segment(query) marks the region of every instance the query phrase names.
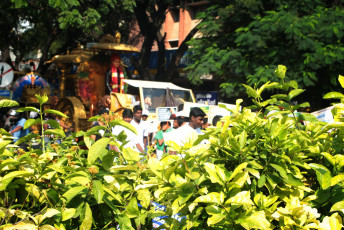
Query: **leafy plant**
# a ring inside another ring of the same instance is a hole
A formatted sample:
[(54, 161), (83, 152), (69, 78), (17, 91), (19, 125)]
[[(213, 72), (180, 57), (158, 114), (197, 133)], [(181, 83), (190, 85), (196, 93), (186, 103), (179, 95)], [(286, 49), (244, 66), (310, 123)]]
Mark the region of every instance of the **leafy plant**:
[[(299, 88), (296, 82), (285, 80), (286, 68), (280, 65), (275, 73), (280, 82), (269, 82), (259, 87), (245, 86), (253, 104), (252, 108), (245, 107), (240, 110), (242, 99), (237, 99), (236, 108), (231, 110), (233, 115), (223, 119), (223, 126), (212, 127), (195, 141), (188, 143), (181, 147), (172, 142), (168, 143), (170, 149), (177, 152), (177, 155), (168, 155), (161, 160), (143, 155), (131, 149), (125, 148), (125, 132), (115, 137), (111, 132), (112, 126), (121, 125), (130, 130), (134, 130), (130, 124), (107, 117), (92, 117), (91, 121), (101, 120), (105, 125), (94, 127), (85, 132), (76, 133), (69, 137), (61, 137), (61, 144), (44, 145), (45, 150), (37, 149), (22, 150), (13, 145), (9, 136), (2, 129), (0, 147), (0, 214), (2, 227), (30, 227), (65, 229), (152, 229), (152, 219), (161, 217), (164, 221), (162, 228), (171, 229), (342, 229), (344, 200), (344, 158), (343, 123), (339, 121), (331, 124), (320, 122), (310, 114), (296, 112), (299, 108), (308, 106), (308, 103), (296, 104), (292, 103), (293, 99), (305, 91)], [(90, 137), (101, 129), (105, 131), (104, 137), (95, 142)], [(267, 100), (263, 97), (265, 90), (273, 90), (278, 93)], [(83, 141), (76, 144), (72, 141), (77, 137), (83, 137)], [(164, 206), (164, 211), (160, 211), (155, 206), (156, 202)], [(204, 139), (208, 139), (209, 144), (200, 144)], [(45, 99), (41, 97), (40, 102), (44, 103)], [(23, 111), (32, 109), (24, 107)], [(29, 137), (21, 140), (29, 141)]]

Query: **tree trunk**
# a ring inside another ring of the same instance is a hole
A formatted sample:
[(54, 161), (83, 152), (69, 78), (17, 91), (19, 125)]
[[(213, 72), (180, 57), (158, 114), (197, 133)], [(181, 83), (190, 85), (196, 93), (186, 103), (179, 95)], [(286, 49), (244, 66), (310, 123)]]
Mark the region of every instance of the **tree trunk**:
[(178, 75), (178, 65), (185, 52), (188, 50), (188, 47), (186, 43), (198, 32), (199, 29), (196, 25), (189, 33), (182, 43), (181, 44), (173, 57), (167, 69), (165, 79), (168, 81), (172, 81), (174, 77)]
[(151, 8), (148, 14), (149, 5), (149, 1), (145, 1), (145, 4), (138, 0), (136, 3), (137, 4), (134, 11), (136, 15), (136, 18), (140, 28), (140, 30), (144, 37), (144, 40), (139, 58), (133, 58), (132, 63), (133, 65), (138, 71), (141, 79), (150, 80), (154, 80), (154, 78), (150, 75), (149, 70), (149, 60), (152, 48), (155, 40), (156, 40), (157, 34), (161, 27), (165, 19), (166, 13), (169, 4), (162, 2), (157, 2), (157, 8)]
[(155, 77), (155, 80), (158, 81), (164, 81), (164, 78), (166, 74), (166, 65), (165, 52), (166, 54), (165, 44), (166, 32), (163, 37), (160, 40), (157, 36), (158, 49), (158, 53), (157, 68), (157, 73)]
[(39, 63), (37, 70), (38, 73), (44, 74), (44, 73), (47, 69), (48, 68), (46, 64), (44, 63), (47, 61), (48, 57), (48, 53), (53, 41), (54, 41), (55, 37), (55, 34), (50, 34), (42, 50), (42, 56)]

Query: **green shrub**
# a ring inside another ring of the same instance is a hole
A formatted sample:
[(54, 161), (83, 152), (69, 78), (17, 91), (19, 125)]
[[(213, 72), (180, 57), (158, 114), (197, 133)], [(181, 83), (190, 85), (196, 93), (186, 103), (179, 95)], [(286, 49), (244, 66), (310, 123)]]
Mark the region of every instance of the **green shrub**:
[[(281, 83), (267, 83), (257, 89), (245, 86), (253, 101), (253, 106), (240, 109), (241, 100), (238, 100), (232, 116), (224, 118), (222, 126), (214, 127), (194, 142), (181, 147), (169, 142), (169, 147), (179, 153), (175, 155), (168, 155), (160, 161), (148, 156), (142, 160), (139, 153), (120, 146), (116, 140), (123, 140), (124, 135), (114, 136), (110, 134), (94, 143), (90, 137), (100, 129), (110, 129), (114, 125), (123, 125), (130, 129), (134, 128), (123, 121), (103, 121), (107, 124), (102, 127), (95, 127), (86, 132), (80, 132), (66, 139), (62, 130), (57, 126), (54, 132), (62, 138), (62, 144), (44, 146), (43, 151), (31, 149), (27, 151), (19, 150), (14, 146), (5, 131), (1, 129), (0, 156), (0, 215), (3, 228), (11, 229), (15, 225), (29, 225), (45, 229), (110, 229), (118, 226), (122, 229), (152, 229), (152, 218), (166, 214), (170, 216), (177, 214), (188, 217), (179, 221), (173, 218), (166, 218), (164, 228), (171, 229), (341, 229), (344, 206), (344, 154), (342, 111), (344, 104), (344, 97), (339, 94), (328, 94), (326, 98), (337, 98), (341, 100), (335, 107), (334, 113), (338, 122), (328, 124), (320, 122), (310, 114), (296, 112), (301, 108), (308, 107), (309, 103), (297, 104), (290, 103), (305, 90), (299, 89), (296, 82), (284, 82), (286, 68), (281, 66), (275, 71)], [(269, 88), (280, 92), (267, 100), (263, 100), (262, 93)], [(166, 213), (154, 210), (151, 201), (155, 201), (167, 207)], [(72, 139), (83, 136), (83, 143), (73, 144)], [(108, 144), (117, 145), (119, 152), (107, 149)], [(211, 144), (198, 144), (204, 139), (208, 139)], [(85, 144), (88, 149), (81, 149), (80, 144)], [(28, 141), (32, 136), (17, 141)], [(343, 86), (343, 79), (340, 75), (339, 81)], [(97, 116), (90, 120), (103, 119)], [(55, 114), (59, 111), (47, 111)]]

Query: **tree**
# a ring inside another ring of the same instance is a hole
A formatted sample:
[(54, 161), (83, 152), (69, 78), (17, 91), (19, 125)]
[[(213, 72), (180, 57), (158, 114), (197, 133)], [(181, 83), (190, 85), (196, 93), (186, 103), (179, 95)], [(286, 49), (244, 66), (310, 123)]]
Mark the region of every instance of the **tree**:
[(238, 97), (245, 91), (241, 84), (247, 82), (251, 85), (269, 81), (276, 81), (274, 70), (279, 63), (288, 66), (287, 80), (296, 80), (301, 87), (310, 87), (308, 96), (310, 101), (321, 100), (322, 92), (326, 92), (337, 85), (336, 80), (338, 74), (343, 73), (344, 47), (343, 43), (344, 29), (344, 10), (339, 1), (325, 1), (321, 0), (311, 1), (266, 1), (255, 0), (251, 1), (234, 1), (228, 2), (216, 1), (204, 12), (199, 16), (203, 21), (199, 26), (203, 35), (201, 39), (194, 39), (188, 44), (194, 46), (190, 57), (194, 62), (189, 68), (189, 79), (196, 84), (201, 83), (200, 76), (204, 74), (212, 74), (223, 82), (221, 86), (223, 93), (230, 97)]
[[(165, 21), (166, 14), (170, 8), (179, 7), (186, 7), (182, 4), (186, 1), (174, 1), (170, 0), (160, 1), (143, 1), (136, 1), (136, 6), (134, 10), (139, 27), (144, 40), (140, 54), (138, 58), (133, 58), (132, 64), (138, 71), (141, 79), (164, 81), (172, 81), (174, 77), (178, 75), (178, 65), (180, 60), (188, 49), (187, 43), (196, 33), (200, 29), (197, 27), (193, 28), (178, 48), (176, 52), (173, 56), (170, 64), (166, 67), (165, 58), (165, 40), (166, 34), (160, 34), (161, 27)], [(153, 43), (156, 42), (158, 46), (157, 75), (153, 76), (149, 73), (148, 65)]]
[[(8, 32), (1, 35), (1, 41), (3, 41), (1, 48), (3, 50), (11, 47), (15, 54), (19, 55), (19, 59), (29, 52), (37, 49), (41, 49), (43, 55), (40, 61), (40, 67), (44, 67), (43, 63), (49, 59), (53, 54), (64, 52), (69, 49), (75, 48), (78, 43), (85, 44), (88, 42), (97, 41), (102, 34), (109, 33), (114, 34), (115, 30), (119, 30), (125, 37), (128, 36), (128, 30), (129, 26), (122, 22), (128, 22), (132, 16), (132, 11), (136, 1), (128, 0), (119, 1), (113, 0), (49, 0), (51, 1), (41, 0), (34, 1), (28, 0), (11, 0), (11, 3), (4, 1), (1, 2), (1, 9), (9, 9), (13, 16), (5, 14), (7, 19), (11, 22), (6, 30), (11, 32), (12, 39), (9, 39)], [(23, 22), (27, 22), (30, 27), (20, 30), (19, 29), (23, 24)]]

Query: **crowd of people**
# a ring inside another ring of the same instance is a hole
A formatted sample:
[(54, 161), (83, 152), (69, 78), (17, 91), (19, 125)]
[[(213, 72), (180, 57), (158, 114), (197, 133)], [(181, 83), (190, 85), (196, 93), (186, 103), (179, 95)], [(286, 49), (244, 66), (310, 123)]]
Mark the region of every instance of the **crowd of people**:
[[(163, 156), (167, 154), (175, 154), (175, 152), (167, 150), (169, 141), (172, 141), (182, 147), (186, 143), (196, 140), (199, 134), (203, 134), (202, 129), (205, 129), (207, 125), (204, 123), (206, 115), (202, 109), (198, 108), (193, 108), (190, 112), (189, 116), (185, 116), (180, 110), (177, 114), (172, 114), (169, 120), (156, 123), (156, 121), (149, 119), (149, 111), (143, 108), (139, 105), (135, 105), (131, 111), (131, 109), (125, 108), (122, 113), (123, 120), (135, 128), (136, 133), (122, 125), (116, 125), (111, 129), (112, 134), (116, 136), (119, 143), (125, 148), (131, 148), (144, 154), (148, 152), (153, 153), (158, 159), (162, 159)], [(98, 134), (93, 136), (93, 140), (97, 140), (105, 135), (104, 130), (101, 130)], [(109, 110), (100, 109), (98, 115), (108, 114)], [(110, 146), (111, 149), (119, 151), (118, 146)], [(94, 121), (93, 126), (103, 125)]]
[[(202, 109), (198, 108), (192, 108), (188, 117), (181, 111), (171, 115), (169, 120), (157, 122), (152, 119), (148, 119), (149, 115), (149, 111), (143, 108), (138, 104), (131, 109), (125, 108), (122, 113), (123, 121), (129, 123), (136, 131), (136, 133), (124, 126), (120, 125), (113, 126), (111, 132), (117, 139), (119, 146), (123, 145), (124, 148), (131, 148), (144, 154), (153, 153), (158, 159), (162, 159), (165, 154), (176, 154), (176, 152), (170, 151), (168, 147), (168, 142), (173, 142), (180, 146), (182, 146), (197, 139), (198, 135), (203, 134), (203, 130), (208, 126), (206, 115)], [(11, 109), (4, 117), (4, 128), (13, 135), (15, 141), (25, 136), (34, 131), (34, 127), (24, 129), (26, 120), (25, 113), (18, 113), (15, 109)], [(99, 103), (99, 110), (98, 115), (109, 114), (109, 110), (110, 104), (106, 98)], [(45, 114), (45, 120), (51, 119), (56, 121), (63, 128), (69, 133), (73, 131), (72, 127), (67, 126), (53, 114)], [(97, 134), (90, 136), (96, 141), (103, 137), (106, 132), (104, 129), (100, 129)], [(34, 119), (38, 118), (38, 114), (34, 112), (30, 112), (28, 118)], [(103, 126), (104, 124), (99, 120), (92, 123), (92, 126)], [(46, 136), (44, 141), (48, 142), (52, 140), (52, 136)], [(119, 151), (118, 146), (108, 146), (113, 150)], [(47, 123), (44, 128), (44, 130), (51, 128)], [(220, 117), (214, 117), (215, 125)], [(180, 107), (181, 110), (184, 108)]]

